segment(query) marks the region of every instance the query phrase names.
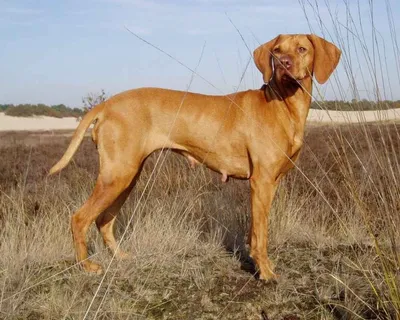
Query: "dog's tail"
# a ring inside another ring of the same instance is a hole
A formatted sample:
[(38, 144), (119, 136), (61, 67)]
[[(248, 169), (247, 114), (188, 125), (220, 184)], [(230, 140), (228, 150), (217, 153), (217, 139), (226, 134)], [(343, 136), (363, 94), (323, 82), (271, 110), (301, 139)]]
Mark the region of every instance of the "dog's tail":
[(83, 139), (86, 131), (94, 120), (96, 120), (100, 111), (102, 111), (104, 107), (104, 103), (101, 103), (89, 111), (83, 118), (75, 131), (71, 141), (66, 151), (62, 157), (49, 171), (49, 175), (56, 173), (66, 167), (77, 150)]

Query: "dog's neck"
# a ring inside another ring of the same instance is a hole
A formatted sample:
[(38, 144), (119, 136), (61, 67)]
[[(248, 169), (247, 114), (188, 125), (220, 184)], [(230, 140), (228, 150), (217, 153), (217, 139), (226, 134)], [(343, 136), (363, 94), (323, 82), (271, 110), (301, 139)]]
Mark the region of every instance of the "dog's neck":
[(292, 81), (282, 82), (278, 81), (273, 78), (268, 84), (263, 86), (265, 93), (267, 101), (268, 101), (270, 96), (274, 100), (276, 99), (284, 102), (294, 122), (299, 126), (304, 127), (308, 114), (311, 102), (312, 90), (312, 77), (308, 77), (298, 82)]

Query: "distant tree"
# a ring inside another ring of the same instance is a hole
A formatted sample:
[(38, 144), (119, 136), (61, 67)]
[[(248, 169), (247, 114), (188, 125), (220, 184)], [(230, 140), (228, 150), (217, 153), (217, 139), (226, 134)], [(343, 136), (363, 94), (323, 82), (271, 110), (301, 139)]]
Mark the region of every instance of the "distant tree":
[(83, 114), (83, 110), (78, 108), (73, 109), (66, 106), (62, 104), (58, 105), (48, 106), (44, 104), (36, 104), (38, 105), (30, 104), (21, 104), (14, 106), (15, 105), (0, 105), (0, 111), (5, 107), (2, 106), (8, 106), (4, 110), (5, 114), (11, 116), (27, 117), (34, 116), (47, 116), (59, 118), (66, 117), (79, 117)]
[(86, 96), (82, 98), (82, 102), (84, 106), (84, 110), (87, 111), (91, 109), (95, 106), (105, 101), (108, 97), (108, 96), (102, 88), (100, 93), (90, 93), (86, 95)]
[(3, 112), (9, 108), (15, 106), (12, 104), (0, 104), (0, 112)]
[(64, 111), (69, 109), (71, 108), (69, 108), (63, 104), (60, 104), (56, 105), (52, 105), (51, 108), (52, 108), (59, 111)]

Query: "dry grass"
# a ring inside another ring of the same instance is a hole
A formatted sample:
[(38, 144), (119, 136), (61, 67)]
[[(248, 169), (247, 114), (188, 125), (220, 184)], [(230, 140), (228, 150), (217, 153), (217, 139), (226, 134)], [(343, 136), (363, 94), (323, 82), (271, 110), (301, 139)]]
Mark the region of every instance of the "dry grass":
[[(306, 319), (399, 319), (399, 224), (399, 126), (394, 124), (309, 127), (298, 170), (293, 170), (282, 183), (276, 197), (271, 215), (271, 253), (281, 277), (277, 284), (264, 284), (254, 278), (244, 242), (247, 231), (249, 212), (249, 182), (231, 180), (223, 185), (219, 176), (201, 167), (191, 170), (184, 158), (170, 154), (139, 201), (154, 166), (157, 154), (148, 159), (135, 189), (123, 209), (117, 225), (117, 236), (121, 236), (133, 214), (133, 221), (121, 246), (132, 255), (127, 261), (113, 263), (100, 287), (101, 277), (85, 274), (75, 265), (69, 226), (69, 217), (87, 198), (92, 189), (97, 169), (97, 152), (89, 139), (85, 140), (71, 165), (58, 176), (48, 179), (45, 173), (64, 151), (69, 140), (64, 134), (46, 135), (33, 144), (32, 133), (2, 135), (0, 176), (0, 319), (79, 319), (83, 318), (122, 319), (259, 319), (263, 309), (271, 319), (283, 319), (286, 314)], [(107, 266), (111, 259), (94, 227), (88, 238), (93, 259)]]

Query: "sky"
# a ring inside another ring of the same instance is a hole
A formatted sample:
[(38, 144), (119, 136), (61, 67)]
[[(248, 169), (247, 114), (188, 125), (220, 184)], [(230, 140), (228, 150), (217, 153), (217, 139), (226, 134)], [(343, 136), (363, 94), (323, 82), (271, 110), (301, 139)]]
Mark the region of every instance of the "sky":
[[(302, 0), (191, 0), (71, 0), (65, 1), (43, 0), (0, 0), (0, 103), (44, 103), (49, 105), (62, 103), (72, 107), (82, 107), (82, 98), (89, 93), (96, 93), (104, 89), (109, 96), (132, 88), (151, 86), (214, 94), (224, 94), (239, 90), (258, 88), (262, 85), (262, 77), (250, 59), (253, 50), (259, 45), (285, 33), (315, 33), (338, 45), (344, 51), (340, 66), (328, 83), (314, 90), (314, 94), (326, 99), (376, 98), (378, 92), (381, 99), (400, 99), (400, 54), (395, 40), (400, 42), (399, 36), (394, 31), (400, 32), (400, 0), (320, 0), (316, 2), (311, 0), (302, 6)], [(131, 34), (128, 29), (175, 58), (178, 62)], [(191, 82), (192, 72), (179, 63), (196, 70), (201, 77), (195, 76)]]

